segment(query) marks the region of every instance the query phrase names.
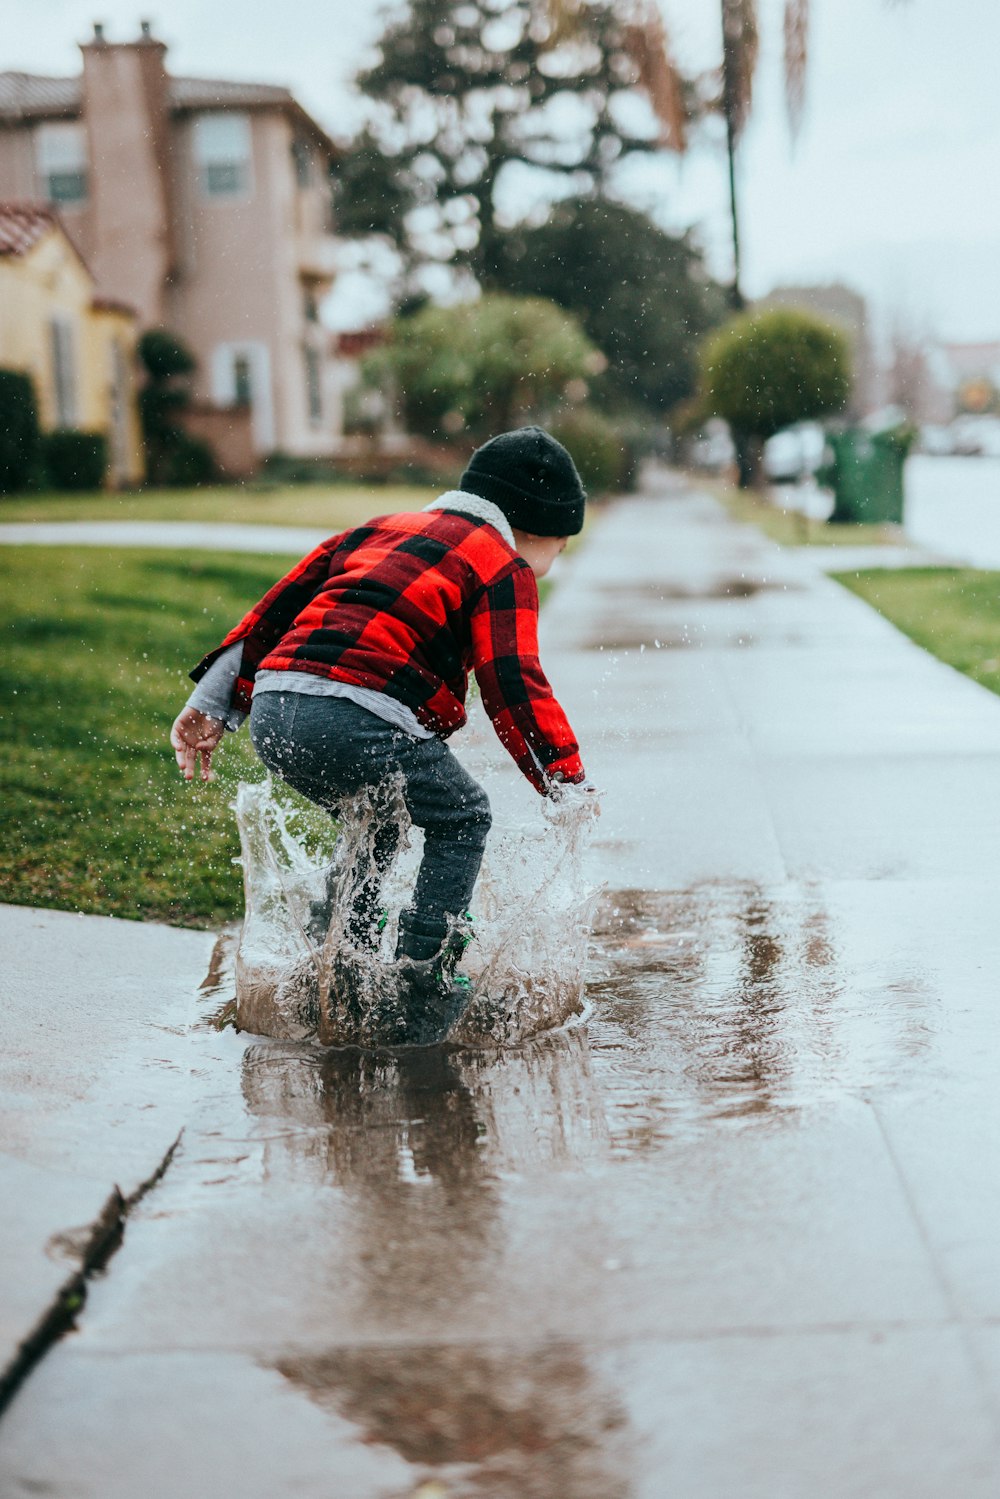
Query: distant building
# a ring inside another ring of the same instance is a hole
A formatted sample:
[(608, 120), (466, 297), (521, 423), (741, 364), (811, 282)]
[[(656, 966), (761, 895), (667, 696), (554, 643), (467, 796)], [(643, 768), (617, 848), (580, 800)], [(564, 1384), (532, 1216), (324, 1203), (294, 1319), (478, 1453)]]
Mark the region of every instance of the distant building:
[(1000, 341), (967, 343), (939, 343), (930, 353), (930, 366), (937, 384), (946, 397), (946, 418), (962, 413), (977, 413), (996, 410), (1000, 396)]
[(103, 433), (107, 442), (109, 482), (117, 486), (139, 483), (143, 476), (143, 459), (133, 374), (137, 319), (132, 308), (98, 297), (94, 277), (52, 210), (44, 207), (0, 202), (0, 367), (30, 374), (38, 403), (42, 429), (76, 428)]
[(235, 430), (224, 409), (250, 406), (249, 440), (257, 457), (278, 449), (299, 456), (326, 456), (335, 451), (341, 429), (340, 399), (328, 332), (319, 322), (318, 307), (334, 276), (337, 256), (331, 216), (331, 171), (338, 154), (333, 142), (286, 89), (270, 85), (172, 77), (165, 68), (166, 49), (144, 22), (139, 40), (125, 44), (108, 43), (100, 26), (83, 50), (83, 74), (68, 79), (0, 72), (0, 197), (57, 204), (64, 226), (97, 278), (99, 294), (124, 300), (136, 307), (142, 328), (161, 326), (179, 335), (200, 362), (194, 389), (202, 435), (211, 438), (212, 407), (219, 408), (220, 435)]
[(876, 404), (876, 382), (867, 306), (863, 297), (851, 288), (841, 283), (832, 283), (825, 285), (790, 285), (776, 287), (756, 305), (792, 307), (815, 314), (840, 327), (847, 335), (851, 348), (853, 371), (853, 387), (847, 414), (852, 420), (863, 416)]

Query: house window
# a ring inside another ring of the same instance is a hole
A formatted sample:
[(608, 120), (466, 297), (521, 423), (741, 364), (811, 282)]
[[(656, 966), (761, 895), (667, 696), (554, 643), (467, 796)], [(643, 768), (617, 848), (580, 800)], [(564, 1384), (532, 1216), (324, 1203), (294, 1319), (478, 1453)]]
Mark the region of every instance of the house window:
[(296, 138), (291, 146), (296, 182), (299, 188), (308, 189), (312, 184), (312, 151), (308, 142), (300, 138)]
[(85, 202), (88, 192), (86, 132), (83, 125), (67, 122), (48, 122), (37, 127), (35, 139), (37, 167), (44, 195), (48, 201), (69, 206)]
[(321, 372), (320, 357), (318, 351), (307, 344), (304, 348), (305, 371), (308, 412), (310, 423), (314, 425), (320, 423), (323, 414), (322, 407)]
[(76, 419), (76, 379), (74, 341), (72, 324), (64, 318), (54, 318), (50, 325), (56, 424), (58, 428), (72, 427)]
[(255, 446), (258, 452), (270, 452), (275, 444), (275, 417), (268, 345), (264, 341), (246, 340), (238, 342), (226, 342), (216, 345), (210, 356), (210, 385), (213, 401), (220, 406), (230, 407), (240, 404), (249, 404)]
[(250, 357), (246, 354), (236, 354), (233, 360), (233, 398), (236, 405), (249, 405), (252, 400), (252, 371)]
[(194, 149), (199, 181), (203, 195), (214, 198), (240, 198), (249, 196), (251, 189), (251, 133), (249, 117), (245, 114), (220, 111), (201, 115), (195, 120)]

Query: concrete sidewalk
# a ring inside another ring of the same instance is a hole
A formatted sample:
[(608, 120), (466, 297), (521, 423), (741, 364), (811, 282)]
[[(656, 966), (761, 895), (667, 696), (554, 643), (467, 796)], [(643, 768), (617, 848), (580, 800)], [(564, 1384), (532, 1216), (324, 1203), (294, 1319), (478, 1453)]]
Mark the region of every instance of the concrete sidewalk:
[(0, 1386), (16, 1369), (18, 1356), (66, 1295), (76, 1295), (74, 1283), (83, 1268), (99, 1258), (113, 1240), (125, 1207), (162, 1168), (184, 1126), (189, 1104), (177, 1042), (190, 1025), (193, 992), (205, 978), (215, 940), (211, 935), (54, 911), (0, 905), (0, 943), (4, 956), (0, 993), (4, 1040), (0, 1053), (0, 1200), (7, 1206), (0, 1217), (0, 1262), (4, 1270), (0, 1311)]
[(0, 524), (0, 545), (78, 545), (100, 547), (114, 546), (214, 550), (303, 555), (324, 540), (331, 532), (310, 527), (196, 522), (96, 521)]
[[(1000, 948), (994, 888), (1000, 868), (1000, 701), (925, 655), (809, 563), (732, 523), (710, 499), (675, 488), (615, 505), (568, 568), (545, 611), (546, 663), (607, 796), (594, 863), (610, 890), (599, 928), (588, 1025), (500, 1055), (430, 1053), (379, 1059), (193, 1030), (175, 1037), (187, 1132), (164, 1178), (131, 1213), (124, 1245), (90, 1295), (79, 1332), (45, 1357), (0, 1423), (0, 1491), (124, 1499), (216, 1494), (516, 1499), (930, 1499), (992, 1499), (1000, 1479), (1000, 1119), (995, 984)], [(530, 794), (505, 767), (492, 777), (499, 807), (529, 808)]]

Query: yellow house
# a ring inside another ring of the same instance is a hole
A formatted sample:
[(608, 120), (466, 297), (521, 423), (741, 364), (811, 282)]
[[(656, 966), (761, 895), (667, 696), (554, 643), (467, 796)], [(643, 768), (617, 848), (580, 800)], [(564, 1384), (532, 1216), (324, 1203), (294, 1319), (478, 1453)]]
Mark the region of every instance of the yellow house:
[(95, 297), (94, 277), (61, 226), (53, 210), (43, 206), (0, 202), (0, 367), (24, 372), (32, 376), (42, 429), (76, 428), (103, 433), (107, 442), (109, 483), (115, 487), (142, 482), (144, 467), (134, 374), (137, 317), (130, 307)]

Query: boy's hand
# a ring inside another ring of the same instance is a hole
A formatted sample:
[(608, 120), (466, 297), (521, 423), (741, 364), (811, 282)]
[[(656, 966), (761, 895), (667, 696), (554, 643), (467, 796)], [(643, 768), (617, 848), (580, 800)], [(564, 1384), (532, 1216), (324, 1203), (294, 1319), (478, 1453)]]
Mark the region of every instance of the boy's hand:
[(596, 818), (601, 816), (601, 798), (603, 794), (596, 785), (588, 780), (580, 782), (566, 782), (555, 779), (549, 783), (547, 790), (547, 800), (557, 809), (568, 809), (584, 805), (592, 817)]
[(200, 756), (201, 766), (201, 779), (206, 782), (214, 779), (214, 773), (211, 769), (211, 758), (225, 731), (225, 723), (191, 707), (186, 707), (178, 716), (173, 725), (170, 738), (178, 766), (185, 780), (190, 782), (194, 777)]

